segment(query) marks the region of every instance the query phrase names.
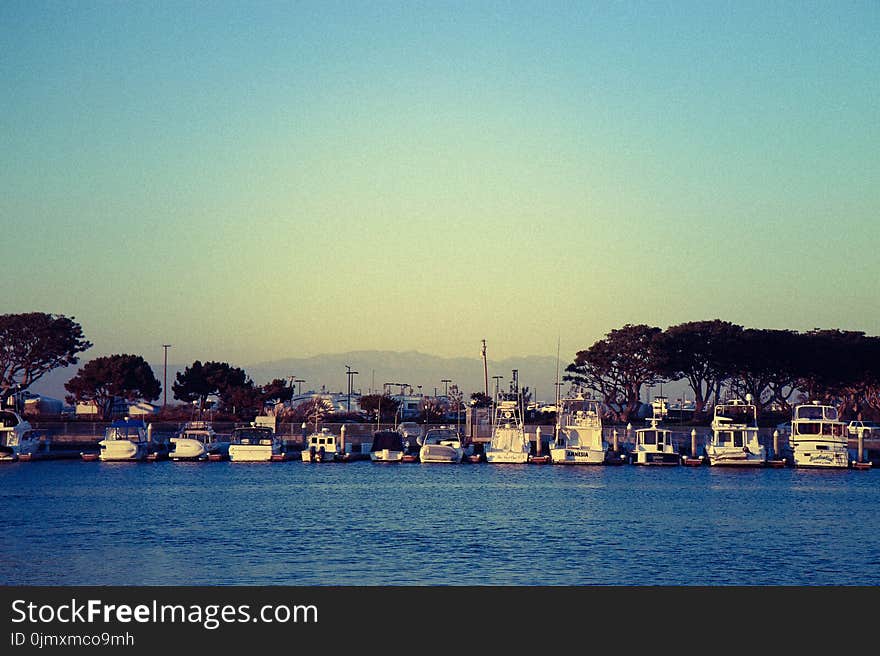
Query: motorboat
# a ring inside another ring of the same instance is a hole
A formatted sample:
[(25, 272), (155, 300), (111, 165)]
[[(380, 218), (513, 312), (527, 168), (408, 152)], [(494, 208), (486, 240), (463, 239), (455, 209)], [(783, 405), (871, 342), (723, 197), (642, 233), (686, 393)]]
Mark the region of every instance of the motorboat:
[(421, 425), (416, 422), (403, 422), (395, 429), (403, 435), (404, 447), (404, 454), (402, 460), (404, 462), (418, 462), (420, 458), (421, 445), (425, 433)]
[(549, 449), (551, 462), (555, 464), (605, 464), (611, 450), (609, 445), (603, 438), (603, 426), (598, 401), (579, 396), (572, 398), (561, 399), (558, 407), (556, 436)]
[(709, 464), (715, 466), (764, 466), (767, 459), (766, 447), (760, 443), (756, 407), (752, 402), (751, 396), (747, 395), (745, 402), (739, 399), (735, 399), (715, 405), (712, 421), (710, 427), (711, 432), (704, 450)]
[(217, 434), (210, 423), (205, 421), (191, 421), (185, 423), (180, 429), (170, 440), (168, 457), (173, 460), (206, 460), (210, 451), (224, 450), (220, 444), (225, 444), (225, 449), (228, 449), (228, 443), (218, 443)]
[(310, 463), (332, 462), (340, 459), (339, 446), (339, 439), (327, 428), (322, 428), (319, 432), (315, 432), (308, 436), (306, 440), (306, 446), (302, 449), (301, 456), (302, 461)]
[(490, 442), (485, 450), (485, 458), (487, 463), (504, 464), (522, 464), (528, 462), (530, 453), (530, 444), (525, 432), (521, 403), (519, 399), (515, 400), (506, 400), (498, 401), (493, 416), (492, 433)]
[(370, 451), (370, 457), (373, 462), (394, 463), (402, 461), (405, 449), (403, 436), (398, 430), (382, 430), (374, 433), (372, 445)]
[(0, 461), (15, 461), (21, 458), (25, 459), (40, 450), (41, 444), (39, 432), (34, 429), (31, 424), (16, 412), (9, 410), (1, 410), (0, 415)]
[(681, 456), (675, 449), (673, 441), (673, 433), (670, 429), (659, 427), (657, 417), (649, 418), (650, 426), (635, 430), (634, 435), (634, 444), (629, 456), (631, 464), (640, 465), (679, 465), (681, 461)]
[(149, 450), (149, 441), (147, 435), (147, 428), (143, 420), (126, 418), (114, 421), (105, 429), (104, 437), (98, 444), (99, 448), (98, 459), (104, 461), (141, 461), (146, 460)]
[(270, 462), (273, 456), (282, 454), (281, 441), (270, 427), (252, 424), (245, 426), (238, 426), (233, 428), (228, 449), (229, 460), (233, 462)]
[(464, 456), (464, 450), (461, 443), (461, 438), (458, 432), (451, 428), (441, 427), (428, 430), (423, 438), (419, 455), (421, 463), (460, 463)]
[(791, 431), (788, 441), (788, 461), (796, 467), (849, 468), (848, 435), (848, 425), (839, 419), (838, 410), (833, 406), (814, 402), (809, 404), (801, 404), (794, 406), (792, 414)]

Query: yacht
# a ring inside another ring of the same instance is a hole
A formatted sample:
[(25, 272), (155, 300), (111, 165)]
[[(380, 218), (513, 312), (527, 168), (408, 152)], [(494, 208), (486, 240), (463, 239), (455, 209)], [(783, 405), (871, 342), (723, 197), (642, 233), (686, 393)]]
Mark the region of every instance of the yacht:
[(40, 440), (39, 433), (33, 429), (31, 424), (17, 413), (11, 410), (1, 410), (0, 415), (0, 461), (13, 461), (28, 458), (40, 449)]
[(98, 459), (104, 461), (141, 461), (146, 460), (149, 450), (149, 441), (147, 437), (147, 430), (143, 420), (127, 418), (116, 420), (105, 430), (104, 439), (98, 443), (99, 448)]
[(403, 436), (399, 431), (393, 430), (383, 430), (374, 433), (373, 440), (370, 452), (370, 457), (373, 462), (401, 462), (403, 458), (405, 449)]
[(747, 395), (745, 402), (737, 399), (715, 405), (710, 436), (705, 448), (705, 454), (711, 466), (763, 466), (766, 462), (766, 450), (759, 440), (759, 431), (757, 421), (756, 407), (752, 402), (751, 396)]
[(464, 456), (464, 451), (459, 433), (451, 428), (442, 427), (428, 430), (423, 438), (419, 456), (422, 463), (461, 463)]
[(658, 419), (656, 417), (649, 419), (651, 426), (635, 430), (635, 441), (630, 456), (630, 463), (637, 465), (679, 465), (681, 460), (679, 453), (675, 450), (672, 431), (658, 426)]
[(791, 432), (788, 441), (788, 461), (797, 467), (848, 468), (849, 462), (847, 424), (839, 419), (836, 407), (814, 403), (796, 405), (793, 409)]
[(520, 400), (502, 400), (497, 403), (493, 417), (493, 424), (491, 440), (485, 451), (485, 458), (488, 463), (505, 464), (515, 464), (528, 463), (531, 448), (525, 432)]
[(322, 428), (319, 432), (315, 432), (308, 436), (306, 440), (306, 444), (302, 450), (301, 454), (301, 458), (303, 462), (313, 463), (332, 462), (340, 459), (338, 444), (338, 438), (327, 428)]
[(268, 462), (272, 460), (272, 456), (281, 454), (282, 450), (280, 441), (269, 426), (258, 426), (253, 424), (246, 426), (240, 426), (233, 428), (228, 449), (229, 460), (233, 462)]
[[(173, 460), (206, 460), (210, 450), (222, 449), (218, 442), (216, 433), (210, 423), (205, 421), (191, 421), (184, 424), (181, 428), (170, 440), (168, 457)], [(224, 447), (228, 450), (228, 444)]]
[(550, 447), (551, 462), (557, 464), (604, 464), (611, 448), (603, 438), (599, 401), (579, 397), (562, 399), (557, 407), (557, 433), (554, 441)]

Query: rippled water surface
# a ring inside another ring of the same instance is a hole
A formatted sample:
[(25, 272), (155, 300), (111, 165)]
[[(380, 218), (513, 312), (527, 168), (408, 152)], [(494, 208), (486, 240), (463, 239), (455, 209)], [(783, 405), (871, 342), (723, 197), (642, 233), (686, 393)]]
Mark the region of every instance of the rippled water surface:
[(642, 467), (576, 467), (513, 465), (338, 464), (268, 463), (115, 463), (56, 461), (0, 465), (2, 563), (0, 583), (28, 585), (683, 585), (880, 585), (880, 472)]

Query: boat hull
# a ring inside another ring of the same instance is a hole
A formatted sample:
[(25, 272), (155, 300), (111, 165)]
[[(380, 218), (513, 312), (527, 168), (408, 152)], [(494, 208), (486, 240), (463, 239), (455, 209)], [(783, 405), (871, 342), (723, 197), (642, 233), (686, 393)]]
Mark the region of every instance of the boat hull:
[(207, 458), (207, 451), (204, 443), (198, 440), (187, 438), (172, 438), (170, 441), (171, 447), (168, 454), (169, 458), (176, 461), (181, 460), (199, 460)]
[(267, 445), (248, 445), (232, 444), (228, 450), (228, 457), (231, 462), (270, 462), (273, 454), (278, 453), (278, 451)]
[(99, 442), (100, 450), (98, 454), (98, 459), (102, 461), (129, 462), (142, 461), (146, 459), (148, 451), (148, 446), (146, 442), (138, 443), (125, 440), (103, 440)]
[(668, 466), (675, 466), (681, 464), (681, 459), (679, 453), (640, 451), (631, 455), (631, 463), (635, 465)]
[(850, 461), (848, 450), (845, 445), (812, 442), (802, 442), (791, 445), (789, 459), (792, 465), (799, 468), (845, 469), (850, 467)]
[(556, 464), (587, 465), (600, 465), (605, 463), (606, 459), (606, 450), (601, 451), (585, 448), (570, 448), (551, 448), (550, 453), (551, 463)]
[(526, 452), (498, 452), (486, 451), (485, 456), (486, 462), (493, 464), (524, 464), (528, 462), (529, 454)]
[(762, 448), (758, 453), (747, 452), (740, 448), (733, 447), (728, 449), (722, 448), (716, 449), (706, 448), (706, 457), (710, 466), (753, 467), (763, 467), (766, 462), (766, 456)]
[(402, 461), (404, 455), (404, 451), (399, 451), (385, 449), (379, 450), (370, 453), (371, 462), (384, 463), (398, 463)]

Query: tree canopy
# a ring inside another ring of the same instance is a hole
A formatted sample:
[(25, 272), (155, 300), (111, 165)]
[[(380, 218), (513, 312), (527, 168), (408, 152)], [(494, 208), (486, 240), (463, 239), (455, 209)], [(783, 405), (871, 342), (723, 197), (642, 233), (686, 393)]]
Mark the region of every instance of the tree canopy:
[(379, 413), (381, 413), (380, 421), (393, 421), (396, 415), (400, 401), (387, 394), (371, 394), (361, 396), (358, 400), (358, 404), (361, 410), (367, 413), (374, 418)]
[(67, 398), (69, 403), (95, 401), (100, 417), (105, 419), (111, 416), (114, 403), (117, 399), (133, 402), (141, 400), (151, 401), (157, 398), (161, 391), (161, 386), (150, 366), (141, 356), (126, 354), (117, 354), (94, 359), (85, 364), (71, 380), (66, 383), (65, 387), (70, 394)]
[(33, 312), (32, 313), (0, 315), (0, 405), (5, 404), (6, 399), (16, 390), (24, 391), (44, 375), (55, 368), (78, 364), (77, 354), (91, 348), (92, 344), (84, 338), (82, 328), (73, 318), (62, 315)]
[(183, 371), (176, 374), (176, 379), (172, 386), (174, 398), (189, 403), (198, 401), (200, 411), (204, 408), (207, 397), (213, 395), (219, 396), (223, 410), (247, 408), (260, 403), (259, 394), (253, 395), (255, 385), (243, 369), (224, 363), (213, 361), (203, 363), (197, 360)]

